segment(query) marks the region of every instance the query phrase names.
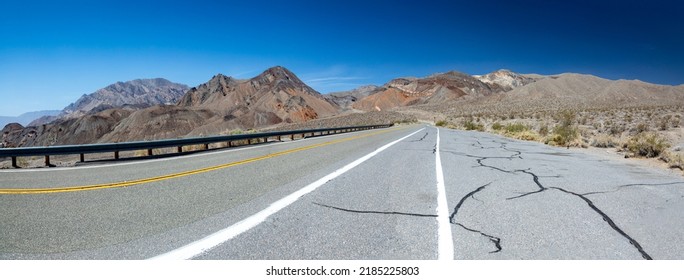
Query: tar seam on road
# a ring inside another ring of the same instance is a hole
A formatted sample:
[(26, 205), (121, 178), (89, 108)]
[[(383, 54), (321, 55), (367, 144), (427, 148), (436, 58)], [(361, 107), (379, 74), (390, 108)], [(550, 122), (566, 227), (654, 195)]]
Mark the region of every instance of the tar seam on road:
[(435, 151), (437, 191), (438, 191), (437, 204), (436, 213), (437, 211), (438, 235), (438, 260), (454, 260), (454, 248), (450, 222), (449, 219), (449, 212), (443, 173), (440, 154), (440, 141), (439, 128), (437, 128), (437, 133)]
[(40, 194), (55, 193), (72, 192), (114, 188), (126, 187), (177, 178), (223, 169), (244, 164), (272, 158), (288, 154), (339, 143), (389, 132), (397, 129), (393, 129), (341, 139), (326, 142), (288, 150), (262, 156), (215, 166), (171, 174), (149, 178), (129, 181), (93, 185), (50, 188), (36, 188), (28, 189), (24, 188), (8, 189), (0, 189), (0, 195), (7, 194), (11, 194), (15, 195), (22, 194)]
[(389, 143), (362, 157), (327, 175), (291, 194), (276, 201), (264, 209), (226, 228), (179, 248), (152, 258), (158, 260), (179, 260), (190, 259), (199, 255), (255, 227), (263, 222), (269, 217), (295, 202), (300, 198), (364, 162), (388, 148), (405, 139), (421, 131), (426, 128), (422, 128), (399, 139)]
[(411, 213), (391, 211), (371, 211), (361, 210), (347, 209), (328, 205), (315, 202), (313, 202), (313, 204), (324, 207), (341, 211), (360, 214), (373, 214), (396, 215), (410, 216), (419, 217), (430, 217), (434, 218), (438, 216), (437, 215), (431, 214), (423, 214)]

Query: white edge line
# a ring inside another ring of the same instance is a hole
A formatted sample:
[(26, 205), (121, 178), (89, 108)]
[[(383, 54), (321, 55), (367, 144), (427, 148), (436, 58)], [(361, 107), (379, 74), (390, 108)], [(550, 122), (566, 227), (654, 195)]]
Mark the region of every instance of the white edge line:
[(448, 202), (447, 202), (445, 185), (440, 153), (440, 143), (439, 128), (437, 128), (437, 137), (435, 150), (436, 170), (436, 177), (438, 194), (437, 203), (437, 209), (438, 237), (438, 260), (454, 260), (454, 251), (451, 227), (449, 216)]
[(266, 208), (226, 228), (179, 248), (163, 254), (150, 258), (150, 260), (187, 260), (199, 255), (241, 234), (255, 227), (266, 220), (270, 216), (274, 214), (298, 200), (301, 197), (313, 191), (324, 184), (348, 171), (393, 145), (421, 131), (426, 128), (421, 129), (399, 139), (387, 144), (364, 156), (325, 176), (297, 191), (273, 203)]
[(201, 152), (194, 154), (171, 156), (166, 158), (152, 159), (139, 159), (132, 162), (117, 163), (97, 165), (47, 168), (14, 169), (0, 169), (0, 173), (15, 173), (38, 172), (65, 171), (74, 170), (114, 167), (121, 166), (167, 161), (214, 155), (240, 151), (265, 147), (269, 147), (291, 143), (298, 143), (309, 140), (319, 139), (337, 136), (356, 134), (365, 131), (354, 131), (345, 133), (325, 135), (300, 139), (293, 141), (269, 143), (266, 145), (260, 145), (245, 147), (221, 148), (226, 150), (224, 150), (205, 152)]

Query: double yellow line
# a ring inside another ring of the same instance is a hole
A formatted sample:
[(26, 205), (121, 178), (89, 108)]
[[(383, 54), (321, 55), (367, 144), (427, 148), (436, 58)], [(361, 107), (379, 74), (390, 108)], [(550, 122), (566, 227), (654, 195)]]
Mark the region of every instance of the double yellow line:
[(307, 150), (330, 145), (353, 140), (372, 136), (398, 130), (399, 128), (395, 128), (387, 130), (340, 139), (298, 148), (283, 151), (258, 157), (251, 158), (244, 160), (193, 170), (176, 173), (160, 176), (130, 181), (117, 182), (111, 183), (93, 185), (49, 188), (34, 188), (0, 189), (0, 194), (39, 194), (56, 193), (73, 192), (93, 190), (125, 187), (161, 181), (214, 171), (244, 164), (258, 161)]

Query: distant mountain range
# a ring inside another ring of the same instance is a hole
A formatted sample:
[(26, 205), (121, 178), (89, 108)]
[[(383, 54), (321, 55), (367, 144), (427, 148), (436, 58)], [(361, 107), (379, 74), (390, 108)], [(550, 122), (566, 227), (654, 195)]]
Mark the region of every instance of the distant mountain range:
[[(150, 89), (140, 85), (142, 80), (112, 85), (91, 95), (83, 97), (63, 111), (56, 120), (44, 125), (24, 127), (12, 125), (2, 130), (2, 141), (6, 147), (25, 146), (36, 146), (159, 139), (219, 134), (239, 129), (261, 128), (279, 124), (298, 122), (335, 115), (339, 111), (339, 107), (323, 98), (321, 94), (309, 87), (290, 71), (282, 67), (272, 67), (252, 79), (240, 80), (218, 74), (205, 83), (189, 89), (175, 104), (169, 105), (165, 104), (150, 106), (146, 101), (132, 106), (125, 101), (113, 103), (120, 94), (130, 98), (126, 100), (140, 100), (147, 101), (174, 100), (180, 91), (183, 85), (156, 82), (155, 85), (165, 85), (164, 91)], [(129, 88), (141, 89), (133, 91), (122, 91)], [(160, 91), (164, 98), (158, 98)], [(129, 94), (135, 92), (142, 94)]]
[(139, 80), (111, 85), (90, 95), (86, 95), (65, 109), (48, 124), (46, 120), (35, 122), (27, 127), (17, 124), (9, 125), (2, 130), (2, 143), (8, 147), (131, 141), (222, 134), (234, 129), (268, 128), (291, 123), (298, 123), (321, 118), (341, 117), (357, 112), (406, 110), (442, 113), (446, 115), (489, 112), (501, 113), (507, 110), (557, 110), (563, 108), (623, 107), (684, 104), (684, 86), (667, 86), (650, 84), (639, 81), (609, 80), (589, 75), (573, 74), (550, 75), (520, 74), (507, 70), (500, 70), (484, 75), (470, 75), (454, 71), (436, 74), (421, 78), (396, 78), (381, 86), (365, 86), (353, 90), (322, 95), (304, 83), (293, 73), (280, 66), (268, 69), (254, 78), (242, 80), (218, 74), (205, 83), (192, 88), (161, 79)]
[(36, 119), (45, 116), (56, 116), (62, 112), (59, 110), (44, 110), (42, 111), (28, 112), (15, 117), (11, 116), (0, 116), (0, 127), (3, 127), (10, 123), (18, 123), (24, 126), (28, 125), (30, 123)]
[(94, 114), (108, 109), (117, 108), (128, 107), (132, 109), (138, 109), (150, 107), (155, 105), (174, 104), (190, 88), (186, 85), (174, 83), (162, 78), (155, 79), (140, 79), (124, 82), (118, 82), (96, 91), (90, 94), (85, 94), (79, 98), (76, 102), (70, 104), (55, 116), (49, 116), (34, 120), (28, 126), (36, 126), (52, 122), (56, 120), (64, 120), (81, 117), (87, 114)]

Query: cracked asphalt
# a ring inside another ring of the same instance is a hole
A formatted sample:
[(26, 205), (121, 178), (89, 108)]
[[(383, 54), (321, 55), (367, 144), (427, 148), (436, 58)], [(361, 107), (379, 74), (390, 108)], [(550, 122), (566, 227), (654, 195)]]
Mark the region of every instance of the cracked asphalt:
[[(357, 135), (370, 135), (362, 138), (246, 164), (211, 173), (124, 188), (46, 195), (0, 196), (0, 204), (5, 211), (0, 216), (0, 259), (145, 259), (170, 251), (237, 223), (293, 192), (388, 143), (414, 132), (419, 131), (303, 196), (254, 227), (199, 255), (194, 259), (352, 259), (356, 260), (437, 259), (438, 226), (435, 163), (437, 127), (415, 125), (385, 130), (376, 136), (366, 132), (320, 137), (247, 149), (152, 162), (149, 173), (155, 175), (171, 170), (179, 171), (243, 159)], [(455, 259), (684, 259), (684, 179), (662, 170), (609, 161), (594, 155), (481, 133), (440, 129), (440, 151), (449, 212)], [(101, 169), (32, 173), (0, 173), (0, 183), (28, 184), (57, 181), (63, 185), (79, 178), (97, 183), (113, 180), (110, 176), (135, 179), (144, 165), (134, 164)], [(106, 170), (105, 175), (97, 176), (95, 170)]]
[(443, 161), (449, 204), (455, 206), (450, 222), (459, 227), (453, 227), (455, 259), (683, 259), (684, 249), (682, 243), (684, 228), (684, 180), (665, 171), (615, 162), (608, 162), (601, 158), (571, 150), (546, 146), (537, 143), (518, 141), (484, 133), (457, 131), (442, 129)]

